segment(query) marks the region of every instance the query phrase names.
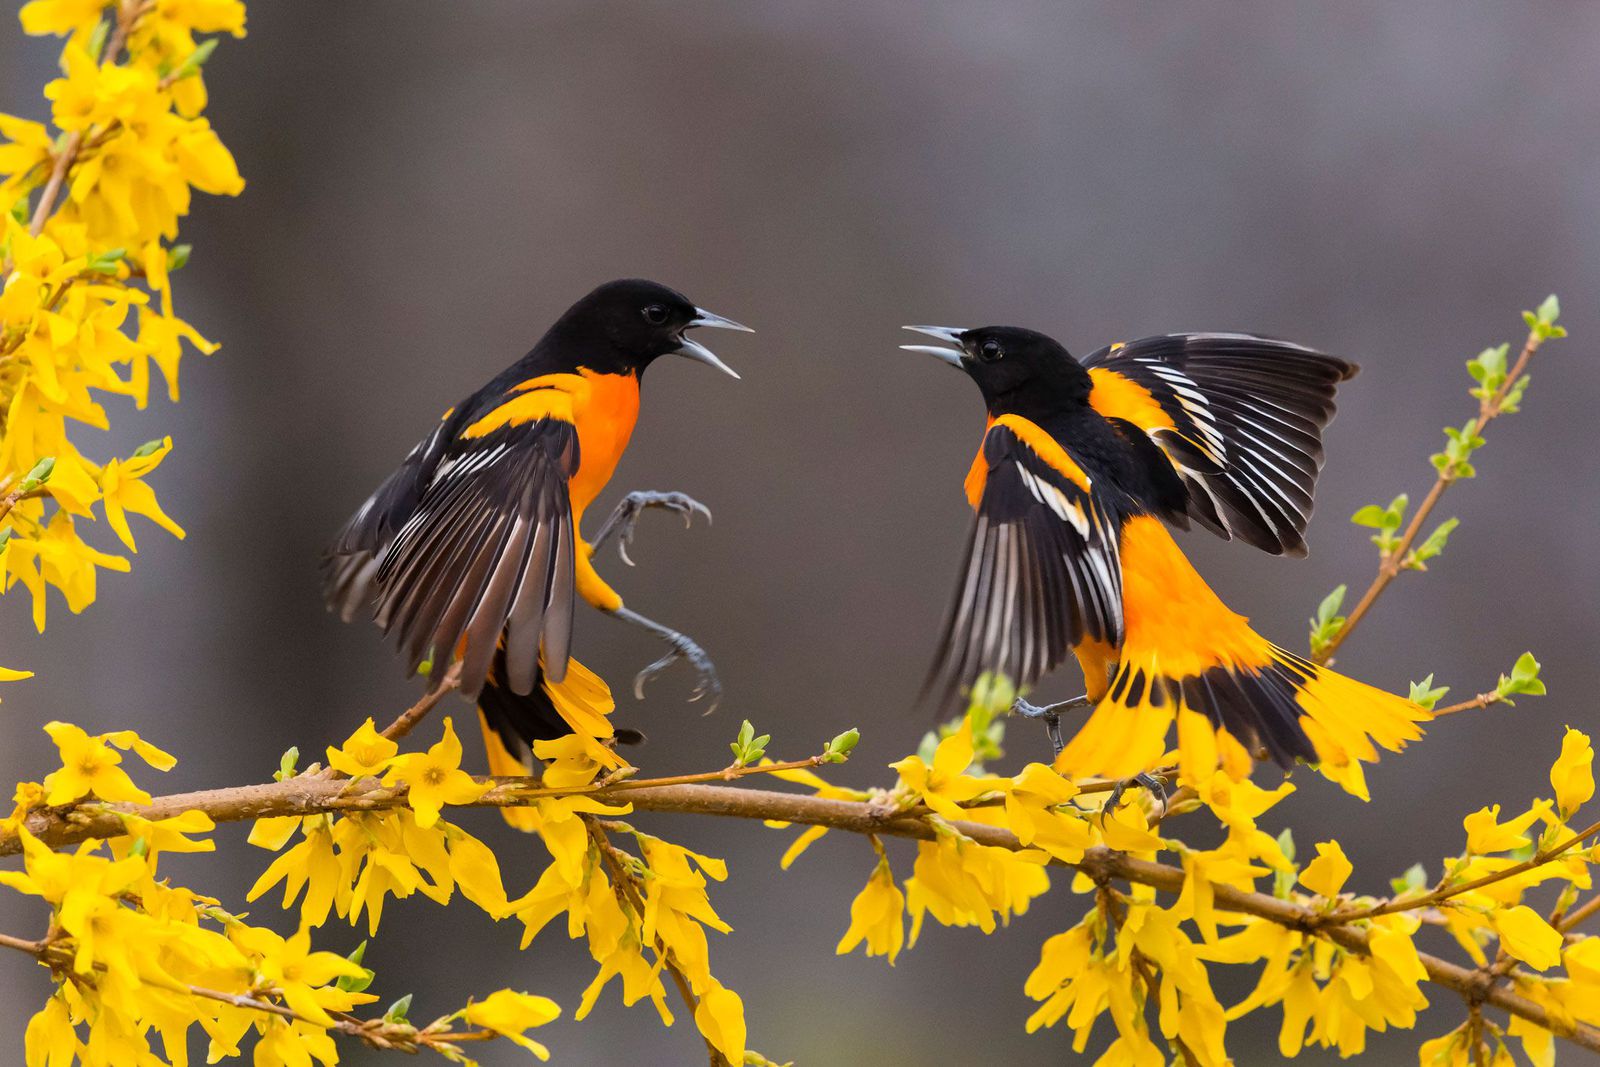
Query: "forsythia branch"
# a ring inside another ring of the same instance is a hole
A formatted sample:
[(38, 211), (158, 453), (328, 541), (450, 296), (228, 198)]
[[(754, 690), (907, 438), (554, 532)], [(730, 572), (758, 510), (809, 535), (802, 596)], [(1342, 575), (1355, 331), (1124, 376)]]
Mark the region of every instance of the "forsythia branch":
[[(35, 812), (27, 820), (28, 831), (53, 847), (126, 833), (121, 811), (155, 821), (199, 810), (218, 822), (398, 807), (404, 804), (404, 790), (383, 787), (370, 778), (351, 783), (301, 777), (275, 783), (225, 788), (155, 798), (149, 805), (117, 804)], [(691, 783), (656, 786), (623, 782), (590, 793), (596, 801), (629, 804), (639, 811), (674, 812), (802, 824), (863, 834), (934, 841), (939, 831), (924, 815), (887, 812), (869, 802), (841, 800), (765, 789)], [(1419, 952), (1429, 979), (1475, 1003), (1487, 1003), (1559, 1034), (1583, 1048), (1600, 1053), (1600, 1029), (1581, 1024), (1568, 1027), (1540, 1005), (1498, 984), (1497, 977)], [(1369, 954), (1368, 934), (1354, 924), (1365, 912), (1342, 921), (1292, 902), (1219, 884), (1214, 887), (1216, 908), (1257, 916), (1289, 929), (1324, 938), (1354, 953)], [(1123, 881), (1178, 895), (1186, 877), (1181, 868), (1139, 859), (1099, 846), (1088, 850), (1079, 864), (1051, 863), (1075, 869), (1097, 881)], [(498, 779), (476, 806), (524, 806), (537, 789), (537, 779)], [(952, 821), (946, 825), (982, 845), (1021, 851), (1023, 846), (1009, 829), (972, 822)], [(21, 851), (17, 835), (0, 836), (0, 856)]]

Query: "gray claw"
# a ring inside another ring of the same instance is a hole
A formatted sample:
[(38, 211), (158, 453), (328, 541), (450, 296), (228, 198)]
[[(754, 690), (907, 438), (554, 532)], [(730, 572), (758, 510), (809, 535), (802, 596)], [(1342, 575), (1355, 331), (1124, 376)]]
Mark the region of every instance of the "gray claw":
[(636, 564), (627, 551), (633, 542), (636, 526), (644, 510), (655, 506), (681, 514), (687, 528), (692, 527), (693, 517), (696, 513), (704, 514), (709, 524), (712, 520), (711, 512), (706, 506), (687, 494), (680, 492), (635, 491), (628, 494), (618, 504), (597, 535), (594, 544), (597, 549), (613, 533), (619, 534), (618, 553), (625, 564), (632, 566)]
[(644, 684), (680, 660), (687, 662), (697, 672), (697, 684), (689, 698), (690, 702), (698, 701), (709, 695), (711, 699), (704, 714), (710, 714), (721, 703), (722, 687), (714, 663), (699, 645), (685, 635), (676, 633), (667, 638), (671, 648), (667, 653), (640, 671), (634, 679), (634, 694), (637, 699), (644, 700)]

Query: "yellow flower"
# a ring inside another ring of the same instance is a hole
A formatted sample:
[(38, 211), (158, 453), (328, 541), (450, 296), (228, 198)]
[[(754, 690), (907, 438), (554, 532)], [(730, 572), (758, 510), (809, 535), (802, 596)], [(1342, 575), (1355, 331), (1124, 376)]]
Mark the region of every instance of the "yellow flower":
[(24, 1054), (26, 1067), (71, 1067), (76, 1060), (79, 1046), (67, 1006), (60, 996), (51, 996), (44, 1007), (29, 1020), (24, 1037)]
[(75, 725), (51, 721), (44, 728), (59, 749), (63, 767), (47, 776), (43, 784), (48, 792), (45, 802), (51, 805), (67, 804), (91, 794), (101, 800), (149, 803), (150, 795), (137, 787), (120, 765), (122, 758), (107, 742), (119, 748), (132, 749), (158, 770), (167, 770), (175, 762), (171, 756), (141, 740), (129, 730), (107, 735), (91, 736)]
[(868, 956), (886, 956), (891, 967), (904, 943), (904, 920), (905, 898), (897, 885), (886, 857), (881, 855), (868, 883), (852, 902), (850, 926), (836, 948), (836, 955), (848, 954), (859, 942), (866, 941)]
[(1533, 823), (1549, 810), (1548, 802), (1542, 802), (1523, 814), (1502, 824), (1497, 821), (1501, 808), (1498, 804), (1483, 808), (1464, 819), (1464, 827), (1467, 833), (1467, 851), (1475, 855), (1485, 855), (1519, 849), (1531, 843), (1525, 833)]
[(1299, 882), (1313, 893), (1331, 899), (1337, 896), (1353, 870), (1353, 866), (1345, 856), (1337, 840), (1316, 844), (1317, 857), (1300, 872)]
[(126, 516), (129, 512), (147, 517), (176, 537), (183, 539), (187, 534), (160, 508), (153, 491), (142, 479), (157, 467), (172, 448), (171, 437), (166, 437), (156, 448), (142, 455), (138, 454), (126, 461), (114, 460), (107, 464), (101, 475), (100, 483), (107, 520), (124, 544), (132, 551), (137, 550)]
[(1555, 966), (1561, 962), (1562, 935), (1554, 929), (1534, 910), (1524, 904), (1513, 907), (1494, 909), (1489, 916), (1500, 938), (1501, 944), (1508, 954), (1536, 969), (1542, 970)]
[(361, 978), (366, 974), (361, 966), (333, 952), (311, 950), (309, 930), (303, 928), (289, 938), (283, 938), (272, 931), (257, 927), (235, 928), (233, 938), (246, 951), (261, 957), (257, 967), (261, 981), (269, 984), (291, 1010), (323, 1027), (334, 1026), (329, 1010), (346, 1011), (356, 1004), (373, 1002), (376, 996), (352, 993), (327, 985), (340, 977)]
[[(336, 857), (333, 840), (326, 815), (305, 819), (304, 839), (269, 865), (247, 893), (246, 901), (254, 901), (280, 881), (285, 883), (282, 908), (289, 909), (304, 887), (306, 894), (301, 906), (301, 924), (315, 929), (326, 921), (341, 888), (348, 892), (349, 884)], [(281, 848), (289, 836), (280, 834), (286, 822), (290, 834), (301, 819), (285, 819), (260, 822), (277, 824), (261, 836), (267, 842), (264, 847)], [(250, 843), (263, 845), (253, 829)]]
[(19, 15), (24, 32), (33, 35), (60, 35), (91, 30), (101, 18), (109, 0), (31, 0), (22, 6)]
[(899, 773), (901, 784), (930, 809), (947, 819), (960, 819), (967, 816), (959, 804), (996, 789), (1003, 779), (970, 777), (964, 773), (974, 758), (971, 721), (964, 719), (961, 728), (938, 744), (931, 767), (915, 754), (890, 765)]
[(1564, 735), (1561, 752), (1551, 771), (1551, 782), (1556, 794), (1556, 804), (1564, 820), (1568, 818), (1593, 797), (1595, 789), (1593, 770), (1593, 750), (1588, 735), (1569, 727)]
[(470, 1022), (502, 1036), (531, 1052), (542, 1060), (548, 1060), (549, 1053), (546, 1047), (525, 1036), (523, 1031), (545, 1025), (559, 1017), (561, 1008), (548, 998), (502, 989), (493, 993), (483, 1001), (470, 1004), (461, 1014)]
[(352, 778), (376, 777), (381, 775), (398, 752), (398, 745), (393, 741), (382, 736), (375, 728), (373, 719), (369, 717), (346, 741), (340, 748), (329, 747), (326, 751), (328, 765)]
[(417, 825), (425, 829), (434, 825), (443, 806), (468, 804), (482, 796), (491, 786), (475, 781), (459, 767), (462, 754), (462, 747), (454, 731), (451, 718), (445, 717), (443, 738), (425, 753), (410, 753), (394, 758), (383, 780), (385, 786), (403, 782), (408, 788), (407, 802), (416, 814)]
[(695, 1013), (696, 1025), (704, 1037), (732, 1064), (744, 1064), (747, 1034), (741, 997), (713, 980), (710, 988), (701, 993)]

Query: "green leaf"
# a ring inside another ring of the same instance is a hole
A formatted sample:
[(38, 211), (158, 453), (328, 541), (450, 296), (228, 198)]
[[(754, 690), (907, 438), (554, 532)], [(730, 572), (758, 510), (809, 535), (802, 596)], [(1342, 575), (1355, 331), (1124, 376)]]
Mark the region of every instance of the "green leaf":
[(38, 461), (23, 479), (17, 488), (22, 495), (33, 491), (48, 482), (56, 462), (54, 457), (45, 457)]
[(844, 763), (860, 740), (860, 734), (858, 729), (852, 728), (832, 738), (823, 752), (828, 763)]
[[(336, 987), (342, 991), (351, 992), (363, 992), (369, 987), (375, 976), (375, 971), (363, 967), (363, 976), (340, 976), (336, 982)], [(368, 941), (364, 940), (360, 945), (345, 958), (358, 966), (362, 965)]]
[(754, 732), (754, 727), (747, 718), (742, 724), (735, 742), (730, 744), (736, 763), (742, 766), (753, 764), (759, 761), (765, 753), (765, 749), (771, 738), (770, 734), (757, 737)]
[(1496, 347), (1483, 350), (1476, 358), (1467, 362), (1469, 373), (1478, 384), (1477, 388), (1471, 390), (1471, 395), (1480, 399), (1489, 399), (1505, 384), (1509, 344), (1503, 344)]
[(1347, 587), (1341, 584), (1328, 594), (1319, 604), (1316, 615), (1309, 620), (1310, 629), (1309, 642), (1313, 656), (1320, 656), (1329, 646), (1345, 625), (1346, 619), (1339, 612), (1347, 592)]
[(1450, 534), (1459, 524), (1459, 520), (1453, 517), (1440, 523), (1424, 541), (1409, 552), (1402, 565), (1406, 568), (1425, 572), (1427, 561), (1437, 557), (1443, 552)]
[(1560, 315), (1559, 300), (1555, 294), (1550, 294), (1534, 312), (1523, 311), (1523, 319), (1533, 334), (1540, 340), (1558, 339), (1567, 336), (1567, 331), (1556, 323)]
[(1433, 687), (1434, 675), (1431, 673), (1420, 682), (1410, 682), (1409, 687), (1409, 700), (1429, 710), (1434, 709), (1439, 701), (1449, 692), (1449, 686)]
[(1421, 890), (1426, 887), (1426, 871), (1421, 863), (1415, 863), (1410, 867), (1398, 878), (1391, 879), (1392, 892), (1396, 895)]
[(165, 439), (155, 439), (145, 443), (133, 452), (130, 458), (144, 458), (150, 456), (163, 447), (165, 443)]
[(168, 251), (167, 269), (169, 273), (180, 270), (189, 263), (192, 252), (192, 245), (187, 243), (173, 246)]
[(1514, 664), (1510, 675), (1501, 675), (1496, 690), (1497, 695), (1501, 701), (1514, 706), (1514, 702), (1509, 698), (1513, 695), (1545, 695), (1547, 691), (1544, 682), (1540, 679), (1541, 666), (1531, 652), (1524, 652)]
[(281, 755), (279, 768), (274, 775), (276, 781), (283, 781), (295, 776), (297, 772), (296, 768), (299, 757), (298, 747), (292, 746)]
[[(1288, 899), (1297, 878), (1297, 873), (1290, 871), (1275, 871), (1273, 895), (1281, 899)], [(1285, 856), (1292, 864), (1295, 860), (1296, 852), (1292, 829), (1285, 827), (1276, 838), (1276, 842)]]
[(92, 32), (88, 44), (87, 54), (91, 57), (100, 57), (103, 53), (110, 29), (110, 20), (102, 18)]
[(101, 252), (89, 257), (86, 266), (86, 270), (96, 273), (112, 275), (117, 273), (118, 265), (123, 259), (126, 254), (126, 249), (120, 247)]
[(1507, 391), (1499, 403), (1499, 412), (1514, 414), (1520, 412), (1520, 405), (1530, 380), (1531, 376), (1524, 373)]
[(396, 1024), (408, 1024), (408, 1014), (413, 998), (413, 994), (407, 994), (396, 1001), (386, 1010), (382, 1018), (384, 1022)]
[(175, 81), (190, 77), (198, 73), (220, 43), (220, 38), (212, 37), (201, 42), (176, 70), (170, 77)]

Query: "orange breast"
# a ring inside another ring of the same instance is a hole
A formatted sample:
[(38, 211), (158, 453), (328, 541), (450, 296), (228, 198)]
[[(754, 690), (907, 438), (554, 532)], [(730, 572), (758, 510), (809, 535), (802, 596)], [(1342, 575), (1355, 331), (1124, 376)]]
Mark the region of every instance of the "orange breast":
[(636, 422), (639, 406), (639, 384), (636, 375), (602, 374), (579, 368), (586, 387), (575, 394), (573, 416), (578, 429), (581, 465), (569, 484), (574, 518), (580, 520), (584, 510), (606, 486), (628, 444)]

